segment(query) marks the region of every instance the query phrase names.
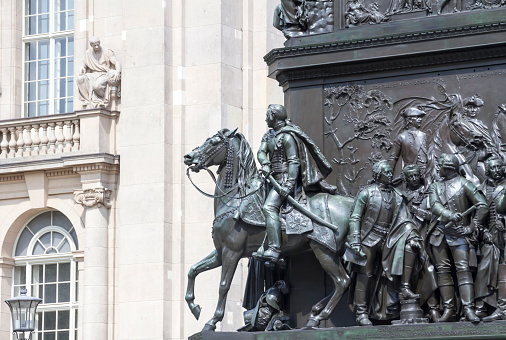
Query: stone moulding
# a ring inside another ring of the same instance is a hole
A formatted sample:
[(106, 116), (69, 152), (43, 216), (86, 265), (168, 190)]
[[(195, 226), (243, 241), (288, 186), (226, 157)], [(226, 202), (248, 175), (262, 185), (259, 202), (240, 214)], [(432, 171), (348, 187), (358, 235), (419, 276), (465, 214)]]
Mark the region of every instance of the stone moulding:
[(96, 187), (98, 188), (79, 190), (74, 191), (74, 196), (76, 203), (83, 205), (86, 208), (91, 208), (95, 206), (109, 208), (111, 207), (110, 199), (111, 195), (111, 190), (107, 188), (101, 187)]
[(374, 37), (363, 39), (331, 43), (314, 44), (276, 49), (272, 50), (264, 56), (264, 61), (269, 65), (278, 59), (321, 53), (338, 52), (346, 50), (356, 50), (354, 49), (403, 44), (413, 42), (464, 36), (494, 32), (506, 31), (506, 22), (502, 22), (479, 25), (473, 25), (460, 27), (441, 29), (430, 31), (417, 32), (379, 37)]

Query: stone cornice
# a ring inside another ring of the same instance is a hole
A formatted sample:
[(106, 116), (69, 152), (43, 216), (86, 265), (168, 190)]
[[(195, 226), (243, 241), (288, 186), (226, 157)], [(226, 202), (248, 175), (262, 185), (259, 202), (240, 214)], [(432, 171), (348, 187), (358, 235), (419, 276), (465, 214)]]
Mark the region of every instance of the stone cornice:
[(385, 46), (410, 43), (424, 40), (425, 41), (452, 37), (467, 36), (492, 32), (506, 31), (506, 21), (504, 22), (494, 23), (490, 24), (466, 26), (454, 28), (439, 29), (431, 31), (426, 31), (380, 37), (373, 37), (365, 39), (353, 40), (331, 43), (312, 44), (310, 45), (290, 47), (272, 50), (264, 56), (265, 62), (269, 65), (273, 63), (276, 59), (298, 56), (320, 53), (337, 52), (347, 50), (380, 46)]
[(364, 73), (391, 71), (406, 69), (411, 69), (419, 67), (442, 66), (449, 64), (456, 64), (474, 61), (487, 60), (506, 57), (506, 42), (497, 46), (491, 46), (462, 49), (458, 49), (447, 51), (439, 51), (435, 52), (414, 54), (406, 56), (398, 56), (385, 58), (381, 58), (336, 64), (324, 65), (308, 68), (298, 68), (287, 70), (279, 71), (276, 78), (282, 86), (288, 81), (315, 78), (325, 78), (343, 76)]
[(98, 207), (102, 206), (106, 208), (110, 208), (111, 206), (110, 199), (112, 191), (110, 189), (102, 187), (99, 187), (91, 189), (77, 190), (74, 191), (74, 196), (75, 202), (81, 205), (86, 208), (91, 208), (96, 206)]
[(9, 182), (24, 181), (24, 174), (14, 174), (12, 175), (6, 175), (0, 176), (0, 182)]

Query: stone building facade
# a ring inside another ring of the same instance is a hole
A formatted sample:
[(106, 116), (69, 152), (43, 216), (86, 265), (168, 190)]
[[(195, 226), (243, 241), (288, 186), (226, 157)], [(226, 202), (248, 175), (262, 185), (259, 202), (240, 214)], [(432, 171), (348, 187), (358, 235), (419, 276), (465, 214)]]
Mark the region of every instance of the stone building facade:
[[(222, 127), (239, 128), (256, 149), (265, 130), (264, 113), (268, 103), (282, 103), (283, 93), (277, 82), (268, 78), (263, 56), (272, 49), (283, 45), (283, 35), (272, 27), (272, 14), (278, 1), (226, 0), (201, 1), (63, 0), (2, 0), (0, 4), (1, 34), (0, 39), (0, 300), (20, 294), (19, 289), (26, 286), (29, 295), (41, 296), (35, 339), (183, 339), (200, 330), (215, 309), (220, 270), (203, 273), (197, 280), (197, 300), (203, 309), (200, 321), (194, 319), (185, 303), (186, 274), (190, 266), (212, 251), (211, 227), (213, 219), (212, 200), (200, 196), (185, 177), (183, 155)], [(91, 37), (100, 37), (102, 49), (112, 50), (121, 66), (121, 88), (116, 101), (104, 107), (83, 107), (76, 84)], [(242, 324), (242, 295), (244, 291), (246, 264), (242, 263), (234, 279), (224, 319), (220, 326), (224, 330), (234, 330)], [(10, 339), (10, 316), (7, 304), (0, 304), (0, 339)], [(214, 183), (202, 174), (194, 178), (200, 186), (211, 192)]]

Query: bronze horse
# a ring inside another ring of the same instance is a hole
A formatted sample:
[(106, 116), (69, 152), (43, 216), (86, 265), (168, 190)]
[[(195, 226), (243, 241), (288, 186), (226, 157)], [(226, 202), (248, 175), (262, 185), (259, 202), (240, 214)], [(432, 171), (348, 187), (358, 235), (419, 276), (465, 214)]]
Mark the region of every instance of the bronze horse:
[[(233, 218), (240, 204), (242, 195), (247, 191), (246, 186), (253, 180), (258, 180), (259, 176), (251, 148), (243, 135), (223, 128), (215, 135), (207, 139), (201, 146), (184, 156), (184, 162), (190, 170), (197, 171), (215, 165), (219, 166), (214, 198), (215, 219), (213, 225), (213, 240), (216, 249), (199, 262), (193, 265), (188, 273), (188, 284), (185, 298), (189, 307), (196, 319), (200, 317), (201, 307), (194, 302), (194, 288), (196, 276), (202, 272), (222, 266), (218, 303), (214, 315), (204, 326), (203, 331), (215, 331), (217, 323), (223, 319), (227, 295), (237, 266), (240, 259), (250, 257), (263, 242), (265, 235), (265, 227), (255, 226)], [(334, 234), (338, 251), (334, 252), (322, 245), (308, 238), (306, 234), (288, 236), (283, 232), (282, 237), (281, 256), (288, 256), (312, 249), (322, 267), (332, 280), (334, 285), (333, 292), (314, 306), (307, 327), (317, 327), (322, 320), (327, 320), (350, 283), (350, 279), (342, 263), (341, 256), (344, 251), (348, 227), (349, 214), (354, 200), (348, 197), (318, 193), (308, 199), (310, 210), (314, 212), (322, 204), (324, 196), (328, 195), (328, 206), (331, 218), (329, 222), (339, 228)]]

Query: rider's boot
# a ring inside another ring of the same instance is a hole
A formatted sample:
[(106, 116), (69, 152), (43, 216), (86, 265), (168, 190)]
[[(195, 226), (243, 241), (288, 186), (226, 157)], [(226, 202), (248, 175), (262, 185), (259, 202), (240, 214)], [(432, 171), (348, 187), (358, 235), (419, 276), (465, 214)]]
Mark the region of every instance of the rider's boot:
[(255, 252), (251, 255), (261, 260), (270, 261), (271, 260), (275, 262), (279, 261), (280, 253), (281, 227), (281, 222), (268, 216), (266, 218), (266, 229), (268, 241), (268, 247), (266, 251), (263, 245)]
[(360, 326), (369, 326), (373, 323), (369, 320), (368, 313), (368, 296), (369, 284), (371, 277), (366, 274), (358, 273), (357, 272), (355, 291), (356, 322)]
[(401, 279), (401, 287), (399, 293), (400, 298), (404, 299), (404, 300), (420, 298), (420, 294), (415, 294), (410, 288), (410, 282), (413, 271), (414, 264), (416, 259), (416, 254), (411, 251), (405, 251), (404, 256), (404, 264), (403, 273)]

